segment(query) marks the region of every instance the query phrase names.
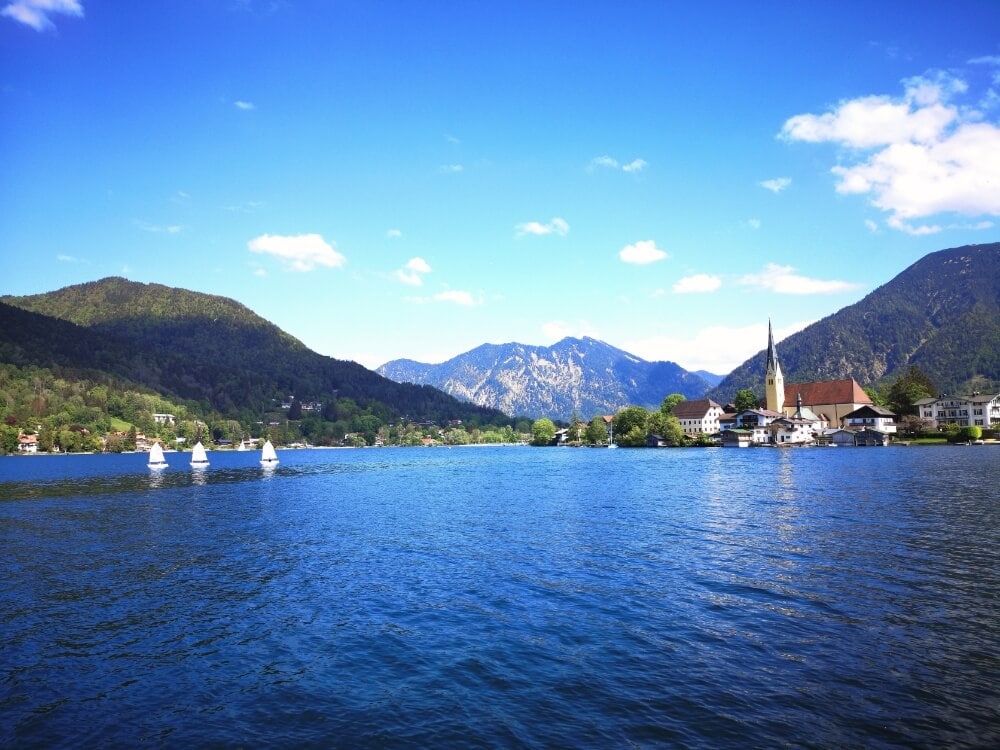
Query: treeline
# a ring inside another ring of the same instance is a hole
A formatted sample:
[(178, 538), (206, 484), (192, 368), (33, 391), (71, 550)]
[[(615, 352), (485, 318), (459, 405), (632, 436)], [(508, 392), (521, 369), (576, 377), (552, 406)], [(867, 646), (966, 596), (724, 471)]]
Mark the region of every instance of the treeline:
[(671, 394), (663, 399), (660, 410), (649, 410), (640, 406), (627, 406), (612, 416), (610, 428), (604, 416), (595, 416), (587, 424), (574, 414), (566, 430), (563, 441), (557, 440), (559, 429), (551, 419), (543, 418), (534, 421), (531, 428), (533, 445), (542, 446), (557, 444), (603, 446), (612, 442), (618, 446), (627, 447), (702, 445), (711, 444), (706, 436), (687, 437), (678, 419), (672, 413), (675, 406), (686, 399), (682, 394)]

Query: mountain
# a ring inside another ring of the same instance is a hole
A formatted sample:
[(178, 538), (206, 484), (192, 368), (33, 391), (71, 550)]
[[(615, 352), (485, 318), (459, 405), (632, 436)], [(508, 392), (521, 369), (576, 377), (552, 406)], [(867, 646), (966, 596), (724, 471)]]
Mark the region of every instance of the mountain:
[[(929, 254), (855, 304), (821, 320), (780, 342), (778, 347), (785, 383), (852, 378), (864, 385), (892, 383), (912, 364), (920, 368), (943, 393), (1000, 389), (1000, 242), (942, 250)], [(749, 388), (762, 393), (764, 350), (735, 369), (709, 395), (720, 402), (730, 401), (738, 389)]]
[(0, 297), (0, 341), (0, 361), (14, 364), (96, 371), (133, 382), (173, 398), (198, 402), (207, 408), (229, 415), (261, 414), (280, 395), (318, 402), (346, 398), (387, 415), (406, 415), (415, 419), (478, 419), (485, 422), (504, 418), (499, 412), (470, 406), (432, 387), (398, 384), (355, 363), (322, 356), (232, 299), (154, 284), (143, 284), (120, 278), (108, 278), (37, 295)]
[(712, 384), (672, 362), (649, 362), (598, 340), (566, 338), (550, 347), (530, 346), (514, 343), (500, 345), (486, 344), (440, 364), (432, 365), (403, 359), (388, 362), (376, 370), (394, 381), (433, 385), (458, 398), (512, 414), (567, 419), (574, 413), (585, 419), (601, 414), (614, 413), (628, 404), (659, 408), (663, 398), (672, 393), (680, 393), (689, 398), (701, 397)]

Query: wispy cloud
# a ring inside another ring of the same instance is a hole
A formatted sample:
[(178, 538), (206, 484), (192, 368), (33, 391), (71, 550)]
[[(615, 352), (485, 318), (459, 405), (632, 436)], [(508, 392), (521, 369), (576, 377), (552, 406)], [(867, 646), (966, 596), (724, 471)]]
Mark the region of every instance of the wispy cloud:
[(183, 231), (184, 227), (180, 225), (161, 225), (153, 224), (139, 220), (134, 220), (134, 225), (143, 231), (151, 233), (178, 234)]
[(743, 285), (771, 291), (778, 294), (799, 295), (825, 294), (842, 293), (858, 289), (861, 285), (845, 281), (813, 279), (794, 273), (795, 269), (791, 266), (783, 266), (769, 262), (760, 273), (744, 275), (738, 282)]
[(436, 294), (432, 296), (435, 301), (451, 303), (463, 306), (475, 306), (479, 303), (470, 292), (458, 290), (447, 290)]
[(874, 221), (870, 219), (865, 219), (864, 223), (867, 229), (873, 234), (878, 232), (879, 230), (878, 224)]
[(398, 229), (395, 228), (387, 230), (386, 235), (386, 239), (398, 239), (402, 238), (402, 231)]
[(265, 205), (263, 201), (248, 201), (242, 204), (232, 204), (223, 206), (222, 209), (229, 212), (238, 213), (253, 213)]
[(678, 280), (672, 287), (673, 292), (680, 294), (697, 293), (708, 293), (716, 291), (722, 286), (722, 282), (719, 276), (704, 274), (696, 274)]
[(81, 0), (13, 0), (5, 5), (0, 11), (0, 15), (5, 16), (33, 28), (39, 32), (56, 28), (50, 16), (55, 15), (66, 15), (80, 17), (84, 15), (83, 6)]
[(406, 263), (404, 267), (395, 272), (397, 279), (403, 283), (412, 286), (421, 286), (423, 283), (423, 275), (431, 272), (431, 268), (425, 260), (419, 257), (414, 257)]
[(56, 256), (57, 260), (61, 262), (75, 263), (79, 262), (79, 259), (73, 256), (68, 255), (64, 254), (60, 254)]
[(968, 92), (968, 84), (962, 79), (938, 70), (924, 75), (903, 80), (903, 96), (875, 95), (844, 101), (828, 113), (795, 115), (786, 121), (779, 136), (786, 140), (814, 143), (831, 142), (852, 150), (855, 158), (830, 168), (837, 179), (837, 193), (867, 195), (871, 204), (890, 214), (886, 225), (912, 235), (934, 234), (948, 226), (915, 223), (941, 213), (955, 213), (967, 216), (1000, 216), (1000, 126), (982, 119), (982, 114), (973, 107), (961, 107), (952, 101)]
[(751, 218), (746, 221), (746, 224), (750, 229), (757, 230), (762, 226), (761, 220), (757, 218)]
[(318, 266), (338, 268), (346, 263), (346, 257), (335, 250), (333, 245), (326, 242), (320, 234), (308, 234), (289, 236), (272, 235), (264, 234), (248, 242), (248, 249), (254, 253), (269, 255), (279, 259), (287, 270), (303, 272), (311, 271)]
[(762, 181), (757, 183), (762, 187), (776, 194), (781, 192), (791, 185), (792, 179), (788, 177), (780, 177)]
[(619, 257), (621, 261), (630, 264), (644, 265), (663, 260), (667, 258), (668, 254), (664, 251), (656, 247), (654, 240), (645, 240), (628, 245), (620, 250)]
[[(698, 331), (692, 336), (662, 335), (624, 342), (622, 348), (650, 361), (674, 361), (689, 370), (704, 370), (721, 375), (729, 372), (765, 347), (767, 340), (767, 322), (743, 326), (709, 326)], [(775, 339), (779, 341), (809, 325), (811, 321), (794, 323), (774, 329)]]
[(564, 236), (568, 233), (570, 228), (568, 222), (559, 217), (554, 217), (547, 223), (542, 223), (534, 221), (519, 224), (515, 226), (515, 232), (517, 237), (522, 237), (526, 235), (543, 236), (553, 234)]
[(649, 164), (643, 159), (637, 158), (627, 163), (622, 164), (616, 159), (608, 155), (602, 155), (592, 159), (588, 166), (588, 171), (593, 171), (597, 169), (606, 169), (619, 170), (629, 173), (639, 172), (645, 169)]
[(246, 111), (254, 110), (256, 107), (254, 103), (248, 101), (242, 100), (237, 100), (233, 102), (233, 103), (236, 108), (241, 110)]
[(443, 173), (448, 173), (453, 174), (462, 173), (464, 170), (464, 165), (455, 163), (457, 164), (441, 165), (438, 170)]

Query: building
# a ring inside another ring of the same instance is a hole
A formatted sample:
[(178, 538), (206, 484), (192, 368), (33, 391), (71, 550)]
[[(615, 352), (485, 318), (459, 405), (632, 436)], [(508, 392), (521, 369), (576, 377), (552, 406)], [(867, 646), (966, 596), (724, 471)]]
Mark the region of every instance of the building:
[(22, 453), (37, 453), (38, 449), (38, 439), (37, 435), (20, 434), (18, 437), (18, 450)]
[(988, 394), (974, 393), (968, 396), (941, 395), (935, 398), (926, 398), (916, 401), (914, 405), (918, 410), (918, 416), (931, 421), (931, 426), (936, 428), (946, 424), (955, 424), (960, 427), (979, 426), (986, 428), (1000, 425), (1000, 394)]
[(171, 414), (163, 413), (154, 413), (153, 416), (154, 421), (158, 424), (165, 425), (173, 425), (175, 422), (175, 415)]
[(816, 421), (797, 417), (781, 417), (770, 423), (771, 442), (776, 445), (808, 445), (815, 442), (814, 429), (816, 425)]
[(771, 322), (769, 319), (768, 326), (768, 343), (765, 367), (765, 382), (766, 408), (770, 411), (782, 413), (784, 402), (788, 401), (783, 378), (774, 343)]
[(873, 405), (866, 405), (846, 415), (843, 420), (843, 426), (852, 430), (872, 429), (887, 434), (896, 433), (895, 413), (885, 408)]
[(706, 434), (711, 435), (720, 432), (720, 420), (724, 413), (722, 406), (710, 399), (698, 399), (700, 400), (682, 401), (674, 406), (672, 413), (679, 421), (685, 435), (692, 436)]
[(721, 436), (723, 446), (736, 446), (743, 447), (744, 442), (753, 445), (766, 445), (774, 443), (774, 435), (770, 427), (773, 422), (784, 417), (780, 412), (764, 409), (751, 409), (735, 414), (727, 414), (720, 418)]

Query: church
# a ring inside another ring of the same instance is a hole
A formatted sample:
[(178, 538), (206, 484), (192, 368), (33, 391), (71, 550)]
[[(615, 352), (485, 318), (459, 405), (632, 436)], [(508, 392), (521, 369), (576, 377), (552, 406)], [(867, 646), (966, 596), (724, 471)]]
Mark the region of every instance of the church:
[(767, 350), (765, 368), (765, 394), (767, 410), (783, 414), (787, 417), (796, 417), (816, 420), (824, 424), (823, 428), (840, 428), (848, 415), (865, 406), (871, 406), (873, 402), (861, 386), (853, 379), (785, 384), (774, 342), (772, 328), (769, 320)]

